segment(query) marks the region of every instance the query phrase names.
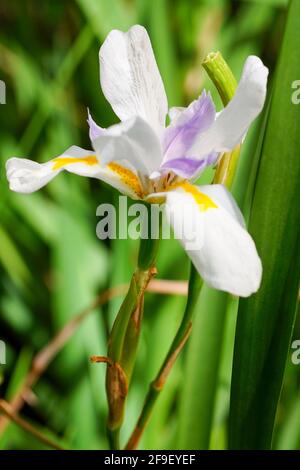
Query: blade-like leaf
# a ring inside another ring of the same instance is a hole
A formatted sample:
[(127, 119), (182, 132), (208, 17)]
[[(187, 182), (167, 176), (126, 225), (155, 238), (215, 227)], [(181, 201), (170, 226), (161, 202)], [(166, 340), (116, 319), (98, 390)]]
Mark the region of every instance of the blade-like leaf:
[(291, 54), (300, 40), (298, 21), (300, 13), (300, 2), (296, 0), (291, 2), (286, 25), (283, 44), (274, 85), (274, 89), (254, 192), (249, 228), (261, 256), (264, 270), (263, 281), (260, 291), (254, 296), (240, 302), (235, 345), (231, 398), (230, 435), (230, 447), (237, 449), (270, 449), (277, 405), (280, 394), (286, 360), (289, 348), (294, 321), (300, 270), (299, 245), (299, 228), (300, 216), (298, 198), (300, 171), (299, 147), (300, 143), (299, 123), (300, 115), (300, 106), (292, 103), (292, 82), (299, 76), (300, 62), (300, 54)]
[(213, 418), (214, 406), (218, 376), (220, 356), (225, 322), (225, 315), (228, 298), (227, 294), (216, 291), (204, 285), (202, 289), (197, 309), (200, 314), (196, 315), (193, 329), (193, 333), (188, 348), (185, 380), (182, 394), (179, 421), (179, 428), (177, 445), (179, 449), (208, 449), (209, 447), (211, 429)]

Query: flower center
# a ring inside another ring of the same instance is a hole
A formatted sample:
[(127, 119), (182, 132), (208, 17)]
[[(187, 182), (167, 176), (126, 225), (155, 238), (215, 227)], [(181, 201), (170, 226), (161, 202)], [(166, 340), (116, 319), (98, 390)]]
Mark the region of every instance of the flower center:
[(184, 182), (185, 180), (181, 178), (177, 175), (171, 171), (170, 171), (158, 178), (153, 180), (148, 178), (146, 184), (147, 184), (145, 193), (148, 194), (156, 193), (165, 192), (171, 189), (179, 184)]

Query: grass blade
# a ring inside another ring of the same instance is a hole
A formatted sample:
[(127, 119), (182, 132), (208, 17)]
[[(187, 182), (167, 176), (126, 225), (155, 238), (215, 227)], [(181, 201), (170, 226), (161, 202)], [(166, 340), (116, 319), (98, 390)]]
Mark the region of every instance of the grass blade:
[(262, 258), (264, 273), (261, 289), (254, 297), (240, 301), (235, 346), (231, 399), (230, 432), (230, 447), (237, 449), (270, 449), (274, 423), (294, 321), (300, 270), (299, 237), (300, 215), (297, 195), (300, 175), (300, 162), (298, 154), (300, 139), (298, 124), (300, 117), (300, 107), (293, 104), (291, 100), (292, 89), (291, 85), (298, 73), (300, 65), (300, 55), (290, 53), (299, 42), (300, 37), (297, 18), (300, 14), (300, 2), (292, 1), (289, 9), (284, 38), (261, 156), (260, 165), (256, 181), (249, 227)]

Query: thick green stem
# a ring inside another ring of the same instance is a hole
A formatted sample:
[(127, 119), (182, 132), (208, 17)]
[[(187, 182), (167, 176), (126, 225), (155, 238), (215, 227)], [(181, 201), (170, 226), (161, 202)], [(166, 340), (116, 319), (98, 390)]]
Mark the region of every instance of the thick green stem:
[[(136, 357), (136, 353), (140, 334), (143, 311), (144, 293), (151, 279), (156, 274), (155, 263), (159, 243), (159, 239), (152, 239), (149, 235), (149, 239), (141, 239), (138, 261), (138, 265), (132, 277), (129, 289), (116, 318), (110, 335), (108, 347), (108, 354), (105, 360), (107, 364), (106, 387), (109, 411), (107, 423), (107, 432), (110, 445), (113, 450), (119, 448), (119, 438), (120, 430), (123, 420), (128, 389)], [(147, 210), (148, 224), (148, 233), (151, 233), (151, 220), (150, 211)]]
[(233, 96), (237, 87), (237, 83), (235, 78), (232, 72), (227, 63), (220, 52), (213, 52), (208, 54), (202, 64), (207, 73), (217, 89), (225, 107)]
[(135, 361), (137, 348), (140, 335), (141, 324), (143, 315), (144, 299), (144, 293), (149, 282), (156, 273), (155, 264), (160, 240), (159, 236), (160, 226), (157, 227), (157, 238), (152, 238), (151, 233), (152, 235), (154, 229), (153, 225), (157, 222), (155, 218), (151, 219), (151, 211), (147, 205), (147, 216), (148, 238), (141, 240), (138, 258), (138, 266), (132, 280), (135, 285), (135, 302), (132, 306), (131, 313), (127, 322), (127, 327), (122, 331), (125, 332), (123, 340), (120, 362), (128, 380), (129, 383), (130, 381)]
[[(236, 79), (228, 65), (222, 56), (220, 52), (213, 53), (208, 55), (202, 64), (218, 91), (224, 105), (225, 107), (234, 95), (237, 85)], [(240, 154), (240, 144), (233, 151), (223, 154), (218, 163), (214, 178), (213, 183), (218, 184), (224, 184), (230, 189), (232, 185), (234, 176), (236, 172)]]
[(221, 158), (217, 166), (213, 182), (215, 184), (224, 184), (229, 190), (232, 186), (237, 167), (240, 155), (240, 145), (238, 145), (232, 152), (224, 153)]
[(120, 428), (113, 430), (115, 429), (110, 429), (108, 426), (107, 431), (107, 435), (109, 443), (110, 449), (113, 450), (120, 450)]

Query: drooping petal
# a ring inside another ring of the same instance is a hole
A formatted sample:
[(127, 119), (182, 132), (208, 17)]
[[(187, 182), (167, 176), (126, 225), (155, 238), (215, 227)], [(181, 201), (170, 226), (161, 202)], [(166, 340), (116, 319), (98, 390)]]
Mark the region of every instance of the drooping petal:
[(202, 191), (200, 192), (211, 198), (216, 204), (224, 209), (231, 214), (233, 218), (235, 218), (239, 222), (242, 227), (245, 227), (245, 221), (243, 215), (236, 202), (232, 195), (224, 185), (220, 184), (211, 184), (209, 185), (202, 185), (198, 188)]
[(89, 110), (88, 111), (88, 117), (87, 121), (89, 126), (89, 136), (91, 141), (95, 140), (98, 137), (103, 133), (104, 129), (97, 124), (92, 117)]
[(164, 136), (163, 143), (164, 159), (163, 164), (171, 160), (181, 158), (189, 154), (189, 150), (192, 146), (197, 136), (208, 130), (215, 120), (215, 108), (211, 96), (204, 91), (199, 98), (190, 104), (187, 108), (182, 111), (177, 111), (177, 116), (172, 121), (165, 131)]
[(112, 126), (104, 131), (97, 139), (92, 142), (95, 150), (101, 159), (101, 163), (106, 164), (111, 162), (115, 162), (119, 160), (126, 160), (139, 172), (143, 175), (149, 175), (159, 169), (162, 159), (162, 153), (160, 141), (157, 135), (149, 124), (140, 117), (136, 117)]
[(249, 56), (246, 61), (243, 70), (242, 75), (235, 94), (233, 98), (220, 114), (218, 114), (214, 123), (205, 134), (201, 135), (196, 139), (192, 149), (192, 155), (202, 158), (213, 151), (220, 152), (224, 152), (232, 150), (235, 146), (241, 142), (251, 123), (258, 115), (261, 111), (265, 102), (268, 70), (257, 56)]
[(257, 291), (260, 284), (262, 272), (261, 262), (252, 239), (241, 223), (241, 215), (227, 190), (222, 190), (218, 187), (198, 187), (185, 183), (181, 187), (166, 194), (166, 208), (167, 216), (174, 230), (176, 236), (181, 242), (196, 268), (207, 284), (214, 288), (228, 292), (238, 296), (246, 297)]
[(110, 32), (100, 50), (100, 79), (103, 92), (118, 117), (122, 120), (126, 120), (135, 116), (140, 116), (147, 121), (156, 129), (164, 127), (166, 115), (168, 110), (167, 99), (164, 87), (156, 62), (149, 37), (144, 27), (135, 24), (127, 33), (116, 30)]
[(94, 152), (74, 146), (59, 156), (45, 163), (39, 163), (23, 158), (12, 158), (6, 162), (6, 166), (7, 176), (11, 190), (21, 193), (31, 193), (38, 190), (44, 186), (63, 170), (83, 176), (96, 178), (109, 184), (124, 194), (136, 199), (140, 198), (142, 195), (141, 185), (138, 177), (132, 170), (120, 164), (110, 164), (106, 166), (100, 165), (97, 157)]

